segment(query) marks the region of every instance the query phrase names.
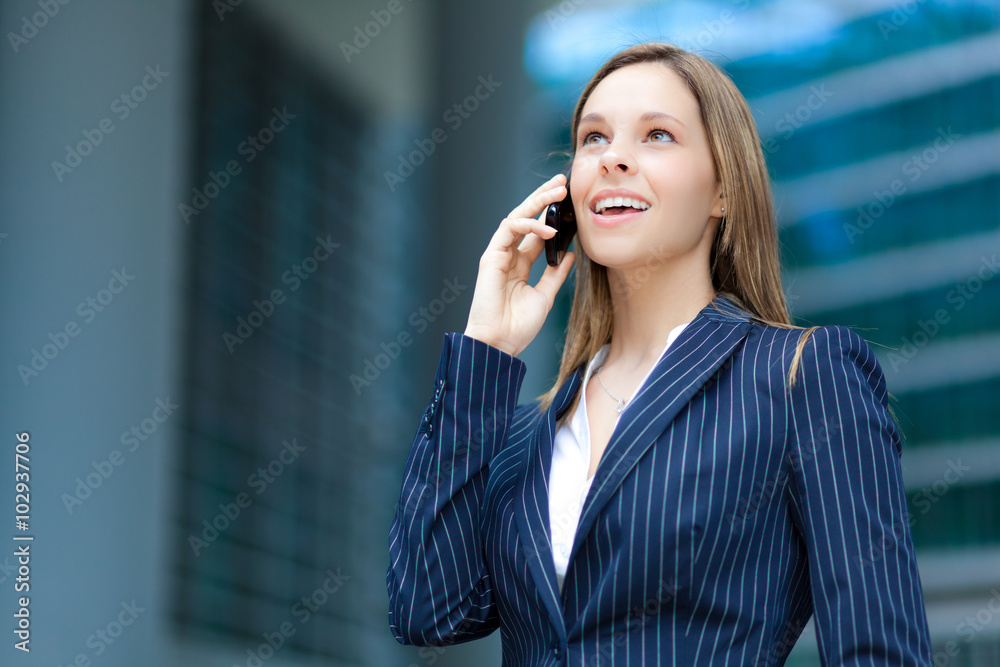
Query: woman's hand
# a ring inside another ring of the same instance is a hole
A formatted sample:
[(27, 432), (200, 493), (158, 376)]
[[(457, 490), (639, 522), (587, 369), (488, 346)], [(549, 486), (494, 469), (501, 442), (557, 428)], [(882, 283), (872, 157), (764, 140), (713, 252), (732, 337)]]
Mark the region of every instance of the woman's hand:
[(544, 249), (544, 240), (553, 237), (557, 231), (536, 218), (549, 204), (561, 201), (566, 195), (566, 176), (559, 174), (542, 185), (530, 195), (501, 222), (482, 257), (465, 335), (487, 343), (515, 356), (524, 350), (538, 333), (575, 258), (573, 253), (567, 252), (558, 267), (547, 266), (535, 288), (528, 284), (530, 268)]

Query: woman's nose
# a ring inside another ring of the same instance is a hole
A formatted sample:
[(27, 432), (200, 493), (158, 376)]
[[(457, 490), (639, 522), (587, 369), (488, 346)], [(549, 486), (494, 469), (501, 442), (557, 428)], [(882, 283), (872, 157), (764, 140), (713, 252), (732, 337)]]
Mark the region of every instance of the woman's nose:
[(602, 175), (606, 175), (614, 171), (625, 174), (631, 173), (634, 169), (634, 162), (630, 155), (611, 144), (601, 157), (599, 164)]

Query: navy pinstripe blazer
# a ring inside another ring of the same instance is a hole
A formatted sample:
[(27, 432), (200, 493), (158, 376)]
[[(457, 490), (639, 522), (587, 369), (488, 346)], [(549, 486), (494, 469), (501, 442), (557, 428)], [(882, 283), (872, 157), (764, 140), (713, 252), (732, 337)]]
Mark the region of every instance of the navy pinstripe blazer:
[(820, 327), (807, 342), (796, 385), (789, 389), (787, 371), (801, 332), (761, 325), (720, 295), (701, 311), (671, 346), (620, 419), (601, 460), (581, 514), (563, 589), (559, 591), (551, 553), (548, 478), (557, 421), (581, 386), (582, 368), (561, 387), (551, 407), (542, 413), (536, 403), (516, 406), (525, 364), (489, 345), (455, 333), (446, 336), (433, 391), (406, 463), (400, 499), (390, 533), (390, 562), (387, 574), (390, 629), (401, 643), (440, 646), (475, 639), (501, 629), (504, 665), (780, 665), (812, 614), (824, 665), (932, 665), (931, 652), (921, 586), (908, 525), (897, 432), (888, 413), (884, 377), (868, 344), (846, 327)]

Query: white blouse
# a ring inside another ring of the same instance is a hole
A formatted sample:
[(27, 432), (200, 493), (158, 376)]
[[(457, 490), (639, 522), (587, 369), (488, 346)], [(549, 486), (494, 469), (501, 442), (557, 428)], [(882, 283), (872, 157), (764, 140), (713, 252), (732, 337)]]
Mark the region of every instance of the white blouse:
[[(549, 481), (550, 528), (552, 536), (552, 550), (558, 583), (561, 591), (581, 511), (593, 480), (587, 476), (591, 460), (589, 423), (587, 417), (586, 389), (589, 378), (604, 364), (610, 345), (604, 345), (595, 355), (588, 366), (581, 387), (581, 395), (571, 420), (558, 428), (554, 440), (554, 448)], [(660, 356), (660, 360), (673, 342), (686, 327), (686, 323), (677, 326), (669, 333), (666, 344)], [(632, 396), (636, 395), (646, 382), (657, 364), (653, 364)], [(608, 395), (606, 408), (610, 410), (617, 409), (613, 399)], [(623, 412), (631, 407), (631, 400)]]

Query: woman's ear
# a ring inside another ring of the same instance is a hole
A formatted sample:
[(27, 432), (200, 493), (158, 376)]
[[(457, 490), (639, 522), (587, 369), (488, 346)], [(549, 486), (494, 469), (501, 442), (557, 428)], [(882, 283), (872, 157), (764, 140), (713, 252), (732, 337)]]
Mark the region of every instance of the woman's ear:
[(724, 218), (726, 213), (725, 199), (725, 195), (720, 191), (717, 196), (710, 215), (715, 218)]

